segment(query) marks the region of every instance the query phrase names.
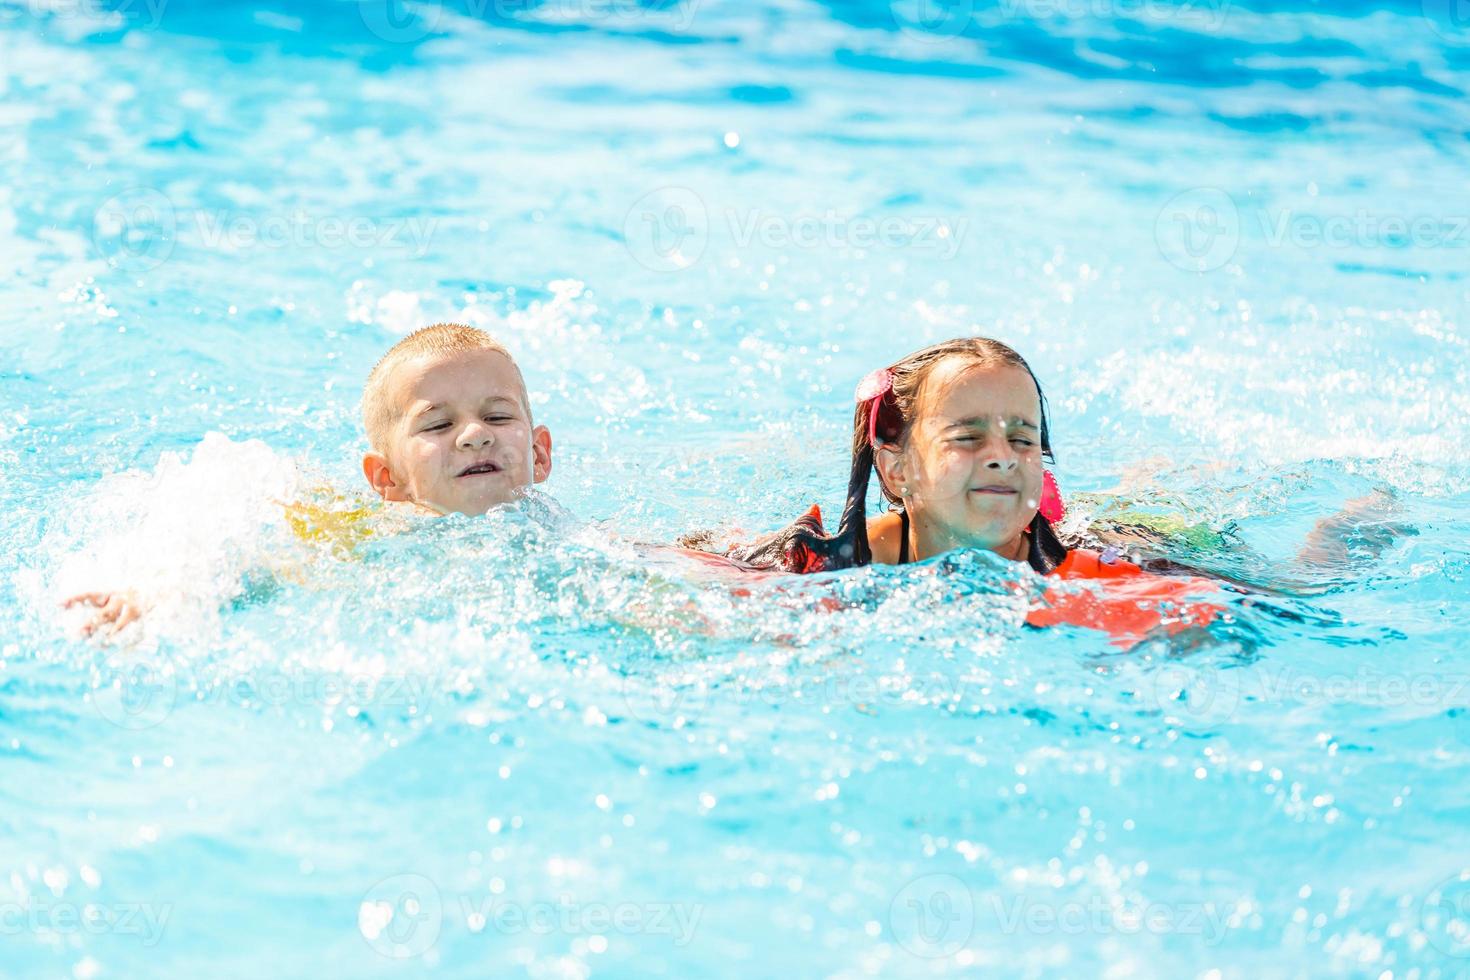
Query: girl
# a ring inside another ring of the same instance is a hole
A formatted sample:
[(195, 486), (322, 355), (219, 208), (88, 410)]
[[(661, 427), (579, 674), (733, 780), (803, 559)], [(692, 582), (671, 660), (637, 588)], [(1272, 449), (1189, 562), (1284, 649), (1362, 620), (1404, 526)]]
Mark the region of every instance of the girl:
[[(1220, 607), (1187, 599), (1202, 592), (1218, 594), (1220, 585), (1203, 579), (1156, 576), (1112, 554), (1065, 547), (1053, 527), (1065, 514), (1062, 499), (1046, 465), (1052, 458), (1045, 398), (1029, 366), (1017, 352), (999, 341), (979, 337), (954, 339), (925, 348), (866, 377), (857, 389), (852, 467), (846, 503), (837, 535), (825, 535), (817, 507), (786, 529), (730, 555), (753, 565), (807, 572), (872, 564), (906, 564), (962, 547), (987, 549), (1053, 579), (1108, 579), (1104, 592), (1048, 590), (1046, 606), (1032, 610), (1027, 622), (1039, 626), (1067, 623), (1097, 627), (1128, 643), (1161, 626), (1171, 631), (1209, 623), (1221, 613)], [(891, 512), (869, 523), (865, 502), (874, 469)]]

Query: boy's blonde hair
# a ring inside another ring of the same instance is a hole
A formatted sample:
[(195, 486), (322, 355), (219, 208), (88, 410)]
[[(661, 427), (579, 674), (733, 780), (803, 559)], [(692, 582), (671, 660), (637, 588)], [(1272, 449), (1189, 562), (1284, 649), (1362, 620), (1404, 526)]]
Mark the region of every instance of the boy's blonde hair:
[[(410, 333), (388, 350), (371, 371), (365, 384), (362, 401), (363, 422), (371, 448), (378, 452), (386, 452), (389, 432), (399, 410), (389, 390), (391, 380), (398, 367), (419, 357), (436, 357), (476, 351), (487, 350), (502, 354), (511, 361), (519, 377), (519, 369), (509, 351), (485, 331), (459, 323), (437, 323)], [(529, 414), (529, 402), (522, 383), (521, 399)]]

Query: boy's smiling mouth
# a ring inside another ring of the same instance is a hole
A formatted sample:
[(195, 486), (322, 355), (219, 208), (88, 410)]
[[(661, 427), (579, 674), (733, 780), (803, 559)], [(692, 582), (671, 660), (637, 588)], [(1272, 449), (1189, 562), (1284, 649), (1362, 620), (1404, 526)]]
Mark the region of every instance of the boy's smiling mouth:
[(479, 475), (491, 474), (500, 472), (502, 468), (497, 464), (491, 461), (483, 461), (469, 465), (457, 474), (457, 478), (461, 478)]

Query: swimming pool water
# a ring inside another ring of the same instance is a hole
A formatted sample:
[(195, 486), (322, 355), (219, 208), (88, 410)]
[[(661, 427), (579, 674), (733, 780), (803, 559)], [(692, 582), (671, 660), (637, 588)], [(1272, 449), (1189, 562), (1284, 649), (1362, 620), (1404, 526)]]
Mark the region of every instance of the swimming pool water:
[[(1470, 656), (1466, 654), (1470, 508), (1467, 300), (1470, 24), (1452, 3), (877, 2), (262, 2), (0, 2), (0, 270), (0, 975), (7, 976), (906, 976), (1465, 976), (1470, 961)], [(1318, 595), (1243, 609), (1208, 635), (1120, 649), (1088, 630), (1023, 631), (1024, 599), (986, 555), (959, 553), (927, 566), (754, 583), (743, 595), (648, 547), (698, 528), (771, 529), (818, 501), (835, 517), (844, 487), (851, 388), (864, 373), (930, 341), (975, 331), (1008, 340), (1029, 358), (1049, 393), (1063, 491), (1117, 494), (1235, 535), (1222, 569), (1278, 576), (1315, 520), (1379, 486), (1392, 490), (1407, 535), (1378, 561), (1317, 581)], [(516, 351), (557, 453), (545, 494), (485, 519), (452, 519), (372, 542), (349, 560), (294, 537), (279, 502), (361, 493), (356, 395), (376, 356), (407, 330), (443, 318), (485, 325)], [(133, 647), (84, 643), (55, 603), (72, 590), (122, 584), (167, 596)]]

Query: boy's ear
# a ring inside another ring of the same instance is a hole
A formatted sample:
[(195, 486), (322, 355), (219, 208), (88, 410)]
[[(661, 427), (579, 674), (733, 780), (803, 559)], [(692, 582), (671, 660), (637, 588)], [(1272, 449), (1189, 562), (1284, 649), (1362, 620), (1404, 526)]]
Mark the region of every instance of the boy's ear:
[(374, 451), (365, 454), (362, 464), (364, 474), (371, 487), (385, 501), (405, 501), (409, 499), (405, 488), (397, 482), (392, 473), (387, 458), (382, 454)]
[(543, 483), (549, 476), (552, 468), (552, 439), (549, 430), (544, 426), (537, 426), (533, 429), (532, 439), (533, 483)]

